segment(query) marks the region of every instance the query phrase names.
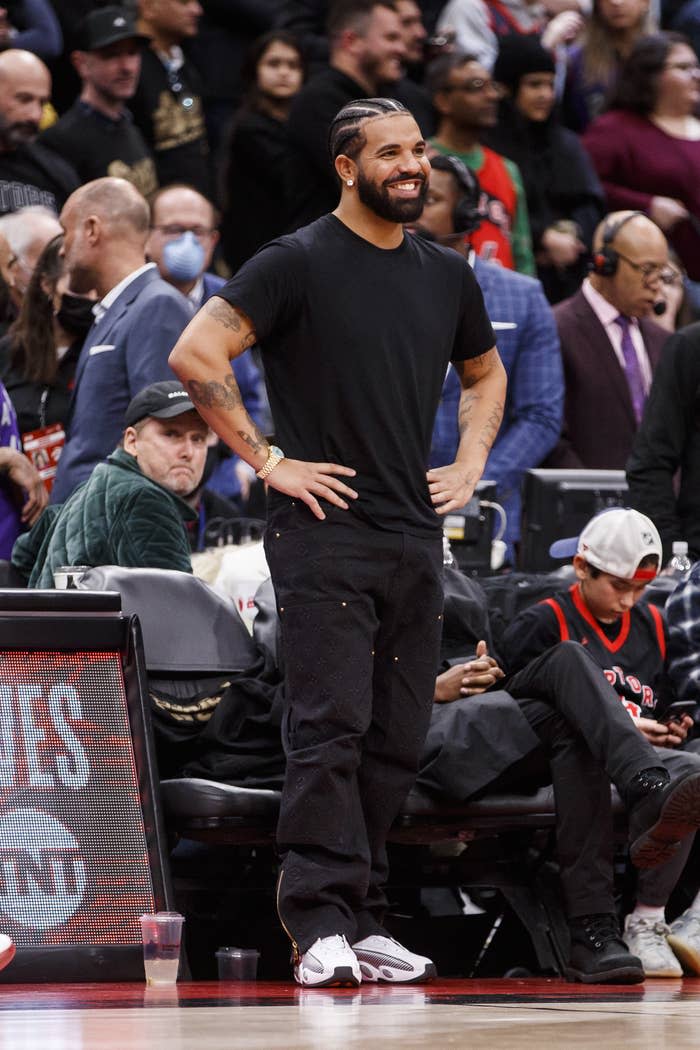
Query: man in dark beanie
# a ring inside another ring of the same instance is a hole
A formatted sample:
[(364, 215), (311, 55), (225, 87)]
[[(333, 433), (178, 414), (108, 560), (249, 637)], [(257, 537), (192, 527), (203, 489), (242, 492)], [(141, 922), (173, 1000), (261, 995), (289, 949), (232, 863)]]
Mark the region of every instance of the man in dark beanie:
[(503, 89), (497, 125), (484, 131), (484, 142), (517, 164), (524, 184), (538, 273), (550, 302), (554, 303), (574, 293), (585, 276), (588, 251), (595, 226), (603, 214), (604, 200), (602, 190), (591, 163), (577, 136), (560, 125), (555, 114), (555, 62), (536, 36), (515, 35), (502, 38), (493, 73), (494, 79)]

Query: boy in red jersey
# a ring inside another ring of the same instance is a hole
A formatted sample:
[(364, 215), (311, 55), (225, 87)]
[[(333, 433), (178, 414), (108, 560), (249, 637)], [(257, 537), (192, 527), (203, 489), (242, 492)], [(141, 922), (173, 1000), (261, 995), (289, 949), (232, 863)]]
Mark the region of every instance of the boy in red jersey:
[[(507, 629), (503, 642), (509, 676), (504, 688), (521, 694), (523, 674), (530, 679), (533, 663), (559, 643), (576, 643), (584, 648), (603, 673), (646, 740), (653, 745), (659, 762), (686, 796), (682, 805), (678, 805), (662, 835), (652, 830), (641, 849), (633, 842), (633, 860), (642, 868), (664, 840), (664, 862), (654, 870), (640, 872), (636, 908), (626, 919), (624, 939), (631, 951), (642, 960), (646, 976), (682, 976), (679, 960), (693, 973), (700, 973), (700, 898), (670, 928), (665, 925), (664, 906), (683, 869), (693, 838), (689, 831), (700, 822), (699, 757), (685, 742), (693, 720), (686, 715), (661, 721), (657, 708), (667, 706), (668, 699), (659, 700), (664, 690), (666, 634), (662, 615), (655, 606), (638, 604), (648, 583), (656, 576), (661, 562), (661, 543), (654, 523), (634, 510), (616, 508), (591, 520), (576, 541), (562, 541), (551, 549), (554, 557), (572, 554), (577, 580), (570, 590), (522, 612)], [(589, 762), (579, 783), (570, 785), (577, 811), (570, 829), (574, 836), (569, 842), (574, 872), (582, 857), (595, 856), (593, 880), (587, 871), (580, 871), (581, 898), (592, 911), (578, 914), (574, 903), (572, 935), (584, 937), (592, 915), (613, 913), (612, 846), (608, 777)], [(591, 704), (588, 730), (582, 733), (585, 742), (590, 733), (615, 732), (623, 748), (622, 735), (600, 706)], [(583, 696), (581, 718), (585, 724), (587, 697)], [(674, 850), (673, 833), (681, 845)], [(575, 841), (578, 826), (579, 849)]]

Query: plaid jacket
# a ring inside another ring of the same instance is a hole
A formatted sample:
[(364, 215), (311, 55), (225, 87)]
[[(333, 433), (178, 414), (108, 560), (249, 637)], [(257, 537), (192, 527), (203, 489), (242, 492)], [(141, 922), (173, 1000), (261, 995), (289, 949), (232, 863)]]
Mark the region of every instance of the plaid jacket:
[[(498, 499), (508, 515), (508, 526), (505, 538), (510, 546), (520, 535), (520, 485), (524, 470), (538, 466), (556, 443), (561, 429), (564, 393), (564, 382), (558, 335), (552, 312), (538, 281), (475, 258), (474, 271), (483, 293), (488, 314), (495, 325), (497, 345), (508, 377), (508, 387), (503, 421), (487, 462), (483, 477), (498, 484)], [(454, 369), (450, 368), (446, 378), (434, 428), (430, 460), (431, 468), (453, 462), (459, 441), (457, 414), (461, 386)], [(513, 328), (498, 329), (498, 324), (512, 324)]]

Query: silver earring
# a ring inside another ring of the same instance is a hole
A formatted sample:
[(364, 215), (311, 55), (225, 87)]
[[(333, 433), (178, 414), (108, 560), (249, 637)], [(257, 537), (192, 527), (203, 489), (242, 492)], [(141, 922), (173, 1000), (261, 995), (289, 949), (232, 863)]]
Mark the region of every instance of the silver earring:
[(347, 188), (348, 187), (352, 187), (354, 184), (354, 180), (351, 178), (346, 181)]

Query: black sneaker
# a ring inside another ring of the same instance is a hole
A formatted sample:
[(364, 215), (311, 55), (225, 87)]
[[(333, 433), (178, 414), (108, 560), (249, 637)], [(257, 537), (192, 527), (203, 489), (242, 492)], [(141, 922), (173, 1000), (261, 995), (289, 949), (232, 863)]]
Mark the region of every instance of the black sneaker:
[(604, 913), (584, 916), (570, 921), (571, 945), (569, 966), (565, 968), (564, 975), (568, 981), (595, 984), (599, 983), (632, 984), (643, 982), (645, 976), (641, 960), (630, 953), (620, 935), (616, 915)]
[(667, 770), (650, 769), (642, 771), (634, 778), (625, 794), (629, 817), (630, 859), (637, 868), (654, 868), (672, 857), (685, 837), (700, 828), (700, 772), (688, 772), (669, 783)]

